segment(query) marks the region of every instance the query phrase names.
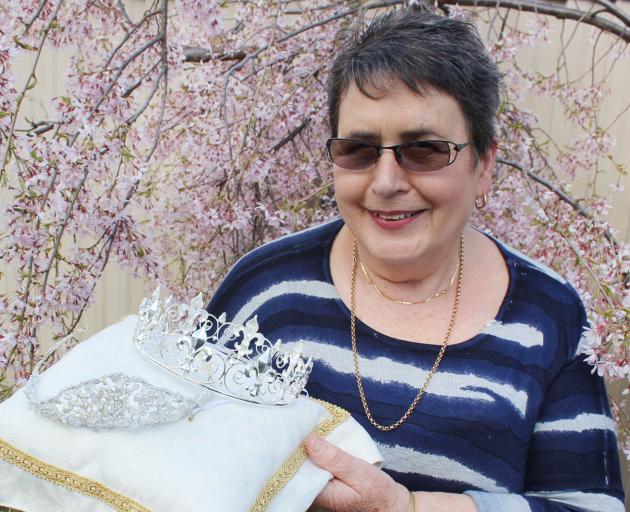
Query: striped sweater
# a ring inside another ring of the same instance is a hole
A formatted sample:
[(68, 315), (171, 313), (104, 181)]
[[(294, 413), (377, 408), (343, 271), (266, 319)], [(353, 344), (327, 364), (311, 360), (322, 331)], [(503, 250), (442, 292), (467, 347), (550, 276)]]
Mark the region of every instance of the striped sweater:
[[(343, 223), (340, 219), (266, 244), (240, 259), (218, 289), (207, 309), (217, 315), (225, 311), (232, 321), (241, 323), (256, 315), (262, 333), (271, 340), (280, 339), (289, 347), (303, 339), (305, 353), (316, 361), (307, 387), (310, 395), (337, 404), (350, 412), (372, 436), (385, 458), (384, 470), (409, 489), (471, 494), (479, 511), (624, 511), (614, 427), (603, 382), (576, 353), (585, 321), (585, 311), (573, 287), (552, 271), (496, 241), (507, 264), (510, 280), (508, 290), (496, 318), (480, 333), (467, 341), (450, 346), (422, 401), (407, 422), (395, 431), (383, 433), (372, 427), (365, 417), (356, 386), (350, 342), (350, 313), (332, 284), (329, 261), (332, 242)], [(394, 339), (374, 330), (357, 319), (357, 340), (361, 372), (370, 407), (377, 421), (388, 424), (401, 417), (415, 396), (435, 360), (439, 346)]]

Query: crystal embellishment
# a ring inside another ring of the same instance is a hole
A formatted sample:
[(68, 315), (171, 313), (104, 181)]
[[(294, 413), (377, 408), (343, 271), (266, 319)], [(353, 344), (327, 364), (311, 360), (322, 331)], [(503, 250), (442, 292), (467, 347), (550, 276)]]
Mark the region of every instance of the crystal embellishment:
[(280, 339), (273, 343), (259, 333), (256, 317), (252, 318), (243, 325), (227, 322), (225, 313), (216, 318), (205, 310), (202, 293), (198, 295), (188, 304), (176, 303), (171, 296), (162, 302), (159, 287), (149, 299), (145, 299), (140, 306), (139, 317), (134, 337), (137, 348), (153, 362), (188, 381), (224, 395), (248, 402), (266, 405), (286, 405), (304, 393), (304, 389), (312, 368), (312, 359), (303, 359), (301, 342), (291, 351), (282, 351)]
[(204, 392), (192, 399), (166, 389), (152, 385), (140, 377), (134, 377), (121, 373), (113, 373), (81, 382), (63, 389), (51, 398), (40, 400), (38, 396), (38, 389), (41, 368), (47, 359), (73, 336), (69, 335), (54, 344), (36, 365), (24, 388), (25, 395), (31, 407), (38, 413), (60, 424), (97, 430), (120, 428), (139, 428), (160, 423), (174, 422), (186, 417), (192, 417), (210, 397), (210, 393)]
[(64, 389), (52, 398), (41, 401), (36, 400), (35, 391), (39, 375), (35, 375), (29, 380), (27, 392), (31, 405), (38, 413), (56, 422), (75, 427), (85, 427), (95, 430), (122, 428), (138, 428), (155, 424), (173, 422), (187, 416), (193, 416), (208, 397), (202, 397), (192, 400), (163, 388), (157, 387), (140, 378), (127, 376), (121, 373), (113, 373), (99, 378), (88, 380)]

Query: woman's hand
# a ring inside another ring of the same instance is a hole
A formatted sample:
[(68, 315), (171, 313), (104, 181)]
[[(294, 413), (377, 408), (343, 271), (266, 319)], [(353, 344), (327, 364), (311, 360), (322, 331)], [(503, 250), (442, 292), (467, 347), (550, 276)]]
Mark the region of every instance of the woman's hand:
[(319, 437), (311, 436), (306, 442), (307, 450), (312, 461), (320, 467), (332, 473), (333, 478), (319, 495), (313, 505), (326, 510), (336, 512), (408, 512), (410, 508), (410, 493), (405, 487), (397, 483), (388, 475), (376, 467), (343, 451)]

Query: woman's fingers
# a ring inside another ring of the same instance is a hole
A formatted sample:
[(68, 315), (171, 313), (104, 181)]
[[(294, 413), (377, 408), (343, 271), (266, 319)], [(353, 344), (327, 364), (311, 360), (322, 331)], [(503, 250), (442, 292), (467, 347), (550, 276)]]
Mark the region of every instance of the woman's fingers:
[(332, 473), (333, 478), (318, 497), (314, 504), (327, 510), (341, 512), (363, 512), (368, 511), (407, 512), (409, 503), (409, 491), (401, 485), (396, 483), (391, 477), (374, 466), (360, 459), (354, 457), (319, 437), (311, 436), (306, 440), (307, 450), (312, 461), (320, 467)]
[(335, 478), (341, 480), (349, 486), (355, 488), (356, 484), (361, 484), (365, 477), (365, 472), (370, 472), (374, 470), (378, 471), (374, 466), (360, 459), (355, 458), (332, 444), (317, 436), (309, 436), (306, 442), (307, 450), (312, 461), (320, 467), (332, 473)]
[(341, 512), (357, 511), (362, 509), (358, 504), (362, 503), (362, 497), (354, 490), (345, 483), (337, 479), (332, 479), (326, 486), (322, 492), (318, 495), (313, 504), (318, 512), (328, 511)]

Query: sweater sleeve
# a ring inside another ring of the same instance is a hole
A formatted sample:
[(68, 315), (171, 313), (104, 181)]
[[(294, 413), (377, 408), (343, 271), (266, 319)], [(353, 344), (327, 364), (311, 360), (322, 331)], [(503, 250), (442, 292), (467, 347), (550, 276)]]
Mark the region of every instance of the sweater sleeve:
[(562, 368), (548, 388), (530, 442), (523, 494), (502, 494), (473, 491), (466, 492), (475, 502), (479, 512), (509, 511), (514, 512), (564, 512), (571, 511), (594, 512), (624, 512), (624, 504), (614, 422), (611, 417), (606, 391), (603, 380), (591, 372), (591, 368), (579, 354)]

